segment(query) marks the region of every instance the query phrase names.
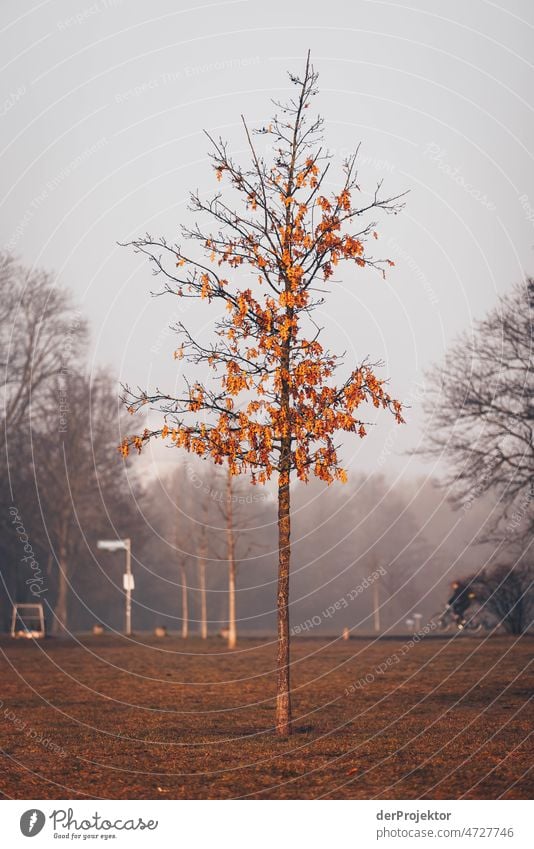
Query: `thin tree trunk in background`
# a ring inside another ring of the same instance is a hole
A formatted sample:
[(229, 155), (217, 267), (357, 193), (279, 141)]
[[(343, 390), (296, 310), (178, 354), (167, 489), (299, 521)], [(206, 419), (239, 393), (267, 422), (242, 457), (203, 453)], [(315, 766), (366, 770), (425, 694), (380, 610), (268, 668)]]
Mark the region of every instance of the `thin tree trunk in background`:
[(54, 610), (55, 615), (52, 627), (52, 632), (56, 634), (61, 634), (67, 631), (68, 623), (68, 582), (66, 549), (64, 544), (60, 544), (58, 554), (58, 594)]
[(290, 437), (283, 437), (281, 445), (279, 483), (278, 481), (278, 518), (279, 540), (279, 566), (277, 599), (278, 621), (278, 646), (277, 663), (278, 675), (276, 713), (276, 730), (278, 735), (285, 736), (291, 734), (290, 659), (289, 610), (290, 536), (290, 495), (289, 482), (290, 478), (291, 442)]
[(189, 622), (188, 599), (187, 574), (185, 563), (185, 555), (180, 548), (180, 539), (178, 515), (177, 514), (175, 526), (175, 548), (179, 558), (179, 565), (181, 577), (181, 616), (182, 620), (181, 635), (183, 639), (188, 639)]
[(229, 583), (228, 588), (229, 595), (228, 606), (228, 649), (235, 649), (237, 641), (236, 618), (236, 575), (235, 546), (233, 522), (232, 483), (232, 476), (228, 470), (227, 485), (227, 545), (228, 567), (229, 571), (228, 576)]
[(199, 587), (201, 598), (200, 634), (202, 639), (207, 639), (208, 634), (207, 617), (206, 581), (206, 567), (207, 551), (206, 530), (204, 524), (201, 529), (200, 548), (198, 565)]
[(181, 580), (182, 584), (181, 591), (182, 615), (182, 625), (181, 634), (183, 639), (188, 639), (188, 633), (189, 618), (188, 607), (188, 598), (187, 577), (185, 565), (182, 561), (180, 568), (181, 572)]
[(376, 579), (373, 585), (373, 606), (374, 628), (375, 632), (379, 633), (381, 625), (380, 622), (380, 600), (379, 585), (379, 581), (380, 580)]

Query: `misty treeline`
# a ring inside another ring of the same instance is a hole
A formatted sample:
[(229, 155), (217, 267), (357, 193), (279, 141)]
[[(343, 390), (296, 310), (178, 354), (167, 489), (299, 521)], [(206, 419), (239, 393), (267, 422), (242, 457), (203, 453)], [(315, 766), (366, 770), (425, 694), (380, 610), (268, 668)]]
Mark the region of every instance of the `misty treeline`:
[[(416, 480), (392, 484), (379, 474), (364, 477), (354, 472), (345, 486), (328, 486), (318, 481), (293, 486), (294, 513), (292, 532), (294, 562), (291, 601), (291, 628), (294, 636), (340, 635), (345, 627), (369, 634), (375, 627), (375, 606), (378, 601), (380, 630), (404, 631), (406, 619), (417, 613), (429, 618), (442, 605), (448, 593), (448, 584), (461, 569), (475, 569), (481, 554), (469, 545), (488, 506), (480, 503), (460, 521), (432, 481)], [(274, 633), (276, 622), (276, 531), (277, 509), (275, 492), (234, 477), (228, 494), (226, 472), (204, 461), (178, 456), (178, 468), (148, 485), (146, 518), (153, 530), (144, 550), (145, 568), (135, 578), (146, 609), (139, 611), (147, 625), (158, 623), (177, 633), (182, 629), (181, 575), (187, 576), (189, 635), (202, 633), (202, 594), (201, 571), (205, 558), (208, 626), (211, 635), (227, 630), (228, 614), (227, 504), (231, 498), (237, 572), (237, 616), (239, 633)]]
[(104, 368), (91, 371), (88, 360), (88, 326), (68, 292), (56, 286), (52, 274), (25, 268), (10, 255), (0, 254), (0, 355), (3, 368), (2, 397), (3, 437), (0, 499), (1, 617), (3, 629), (8, 627), (12, 603), (43, 602), (49, 629), (58, 633), (65, 627), (91, 623), (99, 616), (108, 617), (121, 606), (122, 590), (121, 571), (113, 561), (103, 570), (94, 554), (98, 537), (142, 535), (144, 529), (138, 513), (140, 489), (126, 473), (126, 465), (117, 452), (117, 438), (123, 413), (117, 398), (117, 383)]
[[(241, 477), (228, 478), (226, 470), (168, 448), (158, 478), (121, 456), (118, 449), (125, 428), (117, 381), (110, 371), (90, 365), (88, 324), (67, 291), (57, 288), (53, 275), (28, 269), (6, 255), (0, 257), (0, 281), (3, 448), (1, 458), (0, 611), (2, 629), (8, 630), (12, 603), (43, 601), (49, 630), (88, 630), (97, 622), (121, 632), (124, 625), (123, 554), (97, 551), (96, 540), (131, 537), (136, 587), (133, 596), (133, 630), (145, 630), (160, 626), (185, 636), (229, 634), (229, 559), (234, 558), (237, 631), (242, 635), (274, 632), (276, 621), (276, 501), (274, 489), (251, 485)], [(503, 459), (497, 476), (488, 475), (482, 451), (483, 426), (475, 444), (480, 461), (469, 480), (460, 454), (453, 499), (431, 479), (390, 480), (378, 473), (366, 476), (351, 468), (348, 484), (327, 486), (319, 481), (295, 484), (292, 534), (294, 558), (290, 624), (294, 635), (342, 634), (343, 629), (400, 631), (416, 612), (427, 618), (443, 606), (451, 580), (477, 574), (481, 598), (512, 633), (524, 630), (532, 620), (532, 576), (529, 557), (532, 509), (528, 474), (521, 491), (509, 488)], [(528, 363), (512, 363), (517, 380), (515, 403), (506, 402), (525, 435), (532, 422), (532, 377)], [(510, 439), (501, 436), (487, 456), (508, 450), (510, 464), (517, 454)], [(525, 438), (521, 471), (532, 461), (532, 444)], [(465, 381), (466, 369), (446, 368), (440, 379), (456, 374)], [(474, 400), (449, 415), (472, 415)], [(443, 434), (450, 424), (442, 410)], [(524, 323), (525, 311), (516, 307), (517, 315)], [(434, 418), (433, 438), (441, 438)]]
[(474, 541), (493, 545), (492, 556), (487, 563), (482, 558), (472, 573), (463, 575), (474, 589), (478, 601), (509, 633), (520, 634), (534, 624), (534, 560), (532, 548), (534, 525), (534, 377), (532, 369), (534, 342), (534, 279), (527, 277), (514, 285), (483, 318), (475, 322), (471, 333), (464, 332), (449, 349), (443, 363), (434, 367), (429, 376), (430, 389), (425, 404), (428, 421), (424, 455), (445, 462), (447, 471), (442, 481), (456, 510), (467, 511), (479, 498), (486, 498), (491, 507)]

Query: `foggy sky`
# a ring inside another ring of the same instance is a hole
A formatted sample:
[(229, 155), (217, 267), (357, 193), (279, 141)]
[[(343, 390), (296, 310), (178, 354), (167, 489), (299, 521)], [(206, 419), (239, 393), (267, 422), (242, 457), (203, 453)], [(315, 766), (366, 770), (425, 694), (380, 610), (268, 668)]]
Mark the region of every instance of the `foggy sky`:
[[(532, 183), (532, 111), (533, 67), (529, 59), (534, 27), (534, 9), (527, 0), (506, 3), (409, 0), (405, 2), (222, 2), (204, 3), (128, 0), (65, 1), (24, 3), (3, 0), (0, 39), (2, 68), (0, 100), (1, 154), (0, 243), (28, 263), (57, 271), (59, 283), (71, 287), (92, 324), (94, 364), (110, 364), (122, 380), (148, 387), (172, 387), (178, 375), (168, 320), (182, 318), (195, 333), (208, 332), (218, 307), (188, 302), (185, 314), (169, 297), (155, 300), (148, 295), (154, 283), (146, 262), (115, 244), (145, 232), (175, 238), (180, 223), (190, 222), (186, 207), (188, 190), (211, 193), (217, 185), (207, 162), (208, 142), (201, 130), (229, 138), (231, 153), (246, 156), (240, 114), (259, 126), (272, 115), (270, 96), (284, 99), (291, 89), (285, 70), (301, 71), (308, 47), (320, 76), (316, 108), (324, 115), (326, 143), (340, 159), (361, 143), (360, 186), (370, 192), (381, 177), (387, 193), (411, 190), (403, 214), (379, 219), (380, 247), (396, 263), (385, 282), (370, 270), (347, 268), (319, 317), (328, 328), (325, 338), (338, 350), (347, 349), (347, 360), (383, 359), (393, 395), (411, 404), (408, 426), (399, 430), (385, 414), (368, 439), (347, 441), (343, 457), (350, 468), (384, 471), (384, 465), (395, 474), (432, 473), (432, 467), (404, 453), (420, 441), (423, 370), (440, 359), (453, 338), (493, 305), (497, 296), (534, 269), (534, 187)], [(159, 450), (158, 462), (168, 463), (169, 454)], [(334, 167), (329, 189), (336, 188)]]

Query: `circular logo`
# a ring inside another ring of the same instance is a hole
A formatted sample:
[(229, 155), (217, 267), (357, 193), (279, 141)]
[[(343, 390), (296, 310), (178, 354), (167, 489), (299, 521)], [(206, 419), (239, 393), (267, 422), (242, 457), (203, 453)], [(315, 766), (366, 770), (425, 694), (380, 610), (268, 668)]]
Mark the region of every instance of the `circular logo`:
[(45, 824), (46, 818), (44, 813), (37, 809), (30, 809), (23, 813), (20, 819), (20, 829), (23, 835), (27, 837), (32, 837), (36, 835), (41, 831)]

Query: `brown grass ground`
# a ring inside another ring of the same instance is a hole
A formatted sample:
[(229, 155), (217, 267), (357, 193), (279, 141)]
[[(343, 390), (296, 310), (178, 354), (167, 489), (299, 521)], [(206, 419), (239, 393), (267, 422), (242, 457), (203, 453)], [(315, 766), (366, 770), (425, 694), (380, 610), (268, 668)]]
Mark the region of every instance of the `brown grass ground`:
[[(279, 740), (273, 735), (274, 645), (244, 640), (237, 651), (229, 654), (221, 642), (137, 637), (137, 643), (107, 636), (68, 640), (47, 640), (38, 644), (4, 639), (0, 643), (0, 740), (2, 764), (0, 791), (6, 798), (344, 798), (530, 798), (533, 788), (532, 660), (534, 639), (508, 637), (439, 639), (429, 638), (405, 650), (406, 640), (293, 640), (293, 671), (295, 734), (290, 740)], [(64, 750), (59, 753), (39, 741), (37, 734)], [(366, 676), (375, 679), (363, 687), (350, 686)], [(389, 660), (387, 671), (377, 669)]]

